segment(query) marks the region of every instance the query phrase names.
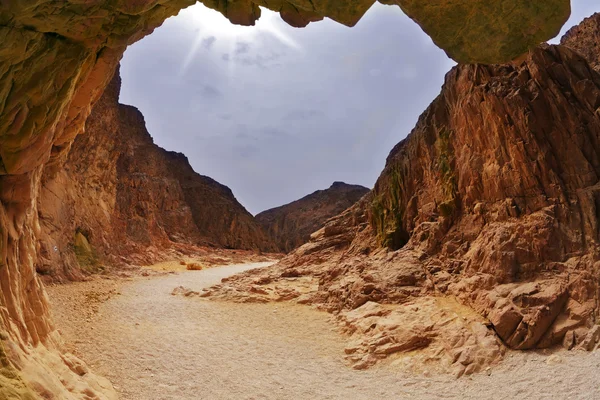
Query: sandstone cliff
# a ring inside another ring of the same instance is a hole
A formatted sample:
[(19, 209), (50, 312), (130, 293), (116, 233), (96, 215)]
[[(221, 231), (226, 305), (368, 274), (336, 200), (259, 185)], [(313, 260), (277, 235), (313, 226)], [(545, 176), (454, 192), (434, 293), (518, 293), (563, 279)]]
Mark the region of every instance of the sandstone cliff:
[(142, 114), (135, 107), (119, 104), (120, 80), (118, 72), (102, 97), (94, 108), (86, 124), (86, 133), (76, 138), (63, 169), (56, 171), (49, 168), (43, 180), (38, 209), (42, 230), (37, 271), (53, 279), (76, 278), (82, 273), (100, 268), (105, 264), (150, 263), (169, 255), (173, 249), (188, 253), (193, 252), (195, 246), (205, 246), (263, 251), (274, 251), (275, 246), (250, 214), (237, 202), (230, 189), (209, 178), (195, 173), (184, 154), (166, 151), (155, 145), (145, 126)]
[[(346, 350), (357, 367), (367, 366), (393, 352), (432, 348), (428, 359), (437, 359), (456, 374), (477, 372), (497, 360), (502, 351), (492, 332), (506, 346), (516, 349), (546, 348), (557, 344), (593, 348), (600, 336), (597, 324), (600, 295), (599, 230), (600, 176), (600, 75), (584, 58), (565, 46), (546, 46), (531, 52), (525, 61), (506, 66), (459, 65), (448, 74), (440, 95), (420, 118), (415, 129), (390, 152), (385, 168), (371, 193), (311, 236), (311, 241), (289, 255), (275, 267), (227, 281), (206, 295), (250, 301), (297, 299), (300, 303), (314, 303), (336, 314), (349, 333), (357, 335), (357, 343)], [(600, 37), (582, 28), (582, 37), (570, 37), (569, 43), (599, 43)], [(447, 305), (456, 299), (467, 308)], [(284, 281), (292, 288), (283, 292)]]
[[(110, 390), (90, 381), (91, 373), (78, 378), (74, 362), (61, 360), (43, 288), (35, 273), (39, 224), (37, 206), (43, 167), (59, 168), (68, 154), (74, 138), (81, 133), (93, 106), (107, 86), (126, 47), (149, 34), (165, 20), (196, 0), (87, 1), (35, 1), (0, 2), (0, 202), (0, 331), (3, 342), (0, 346), (2, 362), (0, 396), (22, 398), (45, 397), (86, 398), (102, 392), (110, 394)], [(540, 41), (554, 36), (569, 15), (569, 0), (451, 2), (434, 0), (414, 2), (394, 0), (414, 19), (451, 55), (462, 61), (508, 61)], [(281, 13), (282, 18), (298, 27), (325, 16), (349, 24), (356, 23), (374, 0), (348, 0), (332, 2), (328, 0), (289, 0), (272, 2), (241, 0), (224, 2), (204, 1), (207, 6), (218, 9), (235, 23), (253, 24), (259, 14), (258, 4), (267, 6)], [(35, 368), (40, 374), (29, 373), (26, 382), (19, 371)], [(71, 385), (64, 368), (70, 369), (76, 382)], [(53, 358), (44, 357), (47, 349)]]
[(310, 238), (310, 234), (321, 228), (328, 219), (339, 214), (354, 204), (370, 190), (360, 185), (351, 185), (341, 182), (334, 182), (328, 189), (320, 190), (291, 203), (256, 214), (256, 220), (275, 241), (280, 250), (287, 253), (307, 242)]

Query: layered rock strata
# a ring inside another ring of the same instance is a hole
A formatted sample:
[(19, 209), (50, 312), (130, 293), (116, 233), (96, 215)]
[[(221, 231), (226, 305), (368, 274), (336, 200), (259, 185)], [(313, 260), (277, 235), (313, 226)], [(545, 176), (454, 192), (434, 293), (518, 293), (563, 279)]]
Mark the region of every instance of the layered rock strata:
[[(532, 51), (525, 61), (509, 65), (459, 65), (448, 74), (441, 93), (420, 118), (415, 129), (390, 152), (385, 168), (371, 193), (311, 236), (311, 240), (270, 269), (245, 274), (205, 294), (242, 301), (289, 300), (315, 304), (336, 314), (344, 321), (354, 321), (351, 333), (362, 329), (363, 346), (349, 352), (361, 355), (350, 359), (359, 365), (369, 364), (386, 355), (446, 343), (438, 354), (457, 375), (479, 371), (498, 359), (497, 343), (485, 336), (481, 327), (511, 349), (546, 348), (563, 343), (568, 349), (592, 340), (599, 311), (600, 287), (599, 239), (600, 137), (600, 75), (583, 56), (564, 46), (546, 46)], [(427, 322), (426, 316), (414, 315), (422, 310), (460, 317), (454, 309), (429, 303), (427, 299), (455, 299), (483, 318), (479, 323), (448, 331), (440, 320)], [(395, 321), (414, 321), (414, 325), (388, 322), (385, 308), (373, 314), (373, 303), (394, 304)], [(298, 280), (313, 281), (314, 291), (295, 290)], [(359, 316), (372, 320), (370, 325), (360, 329)], [(455, 334), (467, 328), (468, 334)], [(288, 284), (292, 290), (281, 291)]]
[(86, 272), (91, 272), (107, 264), (116, 265), (127, 263), (154, 263), (167, 256), (172, 257), (171, 250), (178, 250), (188, 254), (193, 252), (195, 246), (203, 246), (271, 252), (277, 249), (252, 216), (235, 198), (230, 189), (209, 178), (195, 173), (184, 154), (166, 151), (155, 145), (145, 126), (142, 114), (135, 107), (118, 104), (121, 80), (118, 72), (102, 97), (95, 106), (86, 124), (86, 133), (77, 137), (73, 144), (64, 168), (56, 171), (50, 167), (43, 176), (41, 195), (38, 200), (38, 212), (41, 228), (39, 259), (36, 265), (37, 272), (53, 280), (73, 279)]
[[(66, 158), (75, 137), (82, 131), (93, 106), (107, 86), (126, 47), (150, 33), (167, 18), (196, 1), (192, 0), (89, 1), (27, 0), (0, 3), (0, 169), (0, 329), (8, 347), (18, 349), (17, 354), (41, 354), (41, 346), (56, 349), (50, 337), (53, 330), (43, 289), (35, 273), (37, 235), (40, 231), (37, 206), (43, 169), (59, 168)], [(526, 48), (554, 35), (569, 15), (569, 0), (503, 1), (508, 7), (491, 9), (488, 2), (467, 2), (472, 5), (458, 14), (453, 2), (430, 0), (422, 3), (433, 7), (416, 7), (412, 16), (428, 31), (437, 20), (448, 22), (445, 29), (431, 34), (461, 61), (483, 61), (491, 59), (488, 49), (502, 48), (491, 55), (504, 60), (512, 59)], [(300, 26), (325, 16), (350, 24), (358, 20), (374, 1), (354, 1), (296, 0), (272, 2), (237, 0), (224, 2), (206, 1), (207, 6), (218, 9), (235, 23), (252, 24), (260, 12), (256, 5), (264, 5), (281, 12), (284, 19)], [(15, 369), (24, 369), (14, 354), (3, 362), (2, 376), (16, 380), (0, 387), (1, 395), (27, 399)], [(25, 384), (25, 389), (34, 387), (39, 396), (65, 398), (91, 396), (93, 389), (70, 384), (70, 395), (44, 389), (45, 385), (38, 381)], [(465, 29), (462, 23), (474, 14), (488, 17), (474, 20)], [(517, 15), (520, 24), (503, 24)], [(475, 45), (467, 40), (474, 32), (476, 39)], [(444, 38), (436, 35), (448, 36), (451, 40), (447, 44)], [(406, 12), (413, 13), (407, 1)]]
[(287, 253), (307, 242), (311, 234), (323, 226), (328, 219), (339, 214), (354, 204), (370, 190), (360, 185), (351, 185), (341, 182), (334, 182), (328, 189), (320, 190), (291, 203), (256, 214), (256, 220), (276, 243), (280, 250)]

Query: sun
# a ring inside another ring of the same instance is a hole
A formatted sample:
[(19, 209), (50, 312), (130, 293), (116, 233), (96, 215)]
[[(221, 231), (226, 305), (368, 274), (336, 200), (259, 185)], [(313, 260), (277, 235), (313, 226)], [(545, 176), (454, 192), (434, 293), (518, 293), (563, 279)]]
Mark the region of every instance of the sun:
[(203, 40), (208, 37), (215, 37), (214, 46), (223, 52), (232, 56), (236, 43), (240, 41), (251, 43), (259, 40), (260, 34), (265, 34), (274, 38), (287, 47), (296, 50), (302, 49), (286, 30), (293, 29), (288, 27), (274, 11), (261, 8), (261, 18), (257, 21), (255, 26), (242, 26), (233, 24), (219, 12), (208, 8), (201, 3), (197, 3), (181, 12), (180, 16), (184, 18), (185, 22), (192, 25), (199, 31), (182, 65), (181, 71), (182, 75), (186, 72), (199, 50)]
[(244, 39), (249, 39), (257, 34), (257, 30), (262, 23), (262, 18), (257, 22), (256, 26), (248, 26), (234, 25), (225, 17), (219, 12), (206, 7), (201, 3), (197, 3), (182, 12), (192, 18), (194, 23), (204, 35), (212, 35), (220, 39), (228, 39), (244, 37)]

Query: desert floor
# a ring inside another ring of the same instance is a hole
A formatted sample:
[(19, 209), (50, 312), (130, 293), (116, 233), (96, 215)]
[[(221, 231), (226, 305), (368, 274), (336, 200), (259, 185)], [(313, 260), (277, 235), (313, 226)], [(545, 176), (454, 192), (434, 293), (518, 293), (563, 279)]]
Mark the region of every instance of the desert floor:
[(86, 282), (48, 287), (56, 324), (62, 333), (68, 349), (86, 361), (96, 372), (109, 378), (124, 400), (203, 399), (477, 399), (487, 398), (502, 399), (522, 398), (535, 399), (600, 399), (600, 353), (568, 352), (508, 352), (504, 361), (490, 372), (457, 379), (446, 375), (414, 374), (402, 369), (392, 359), (365, 371), (352, 370), (344, 361), (345, 336), (340, 334), (328, 314), (302, 305), (282, 303), (258, 304), (234, 304), (208, 300), (198, 297), (175, 296), (170, 293), (179, 285), (197, 291), (219, 282), (221, 278), (249, 269), (267, 265), (263, 263), (234, 265), (198, 271), (183, 271), (148, 277), (97, 279)]

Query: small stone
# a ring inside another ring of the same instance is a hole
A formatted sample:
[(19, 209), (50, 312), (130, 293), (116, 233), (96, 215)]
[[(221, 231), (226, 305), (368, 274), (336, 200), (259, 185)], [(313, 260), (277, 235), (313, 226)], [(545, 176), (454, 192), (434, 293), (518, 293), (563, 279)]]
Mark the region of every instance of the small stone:
[(562, 358), (556, 354), (553, 354), (546, 359), (546, 364), (549, 365), (554, 365), (561, 364), (562, 362)]

